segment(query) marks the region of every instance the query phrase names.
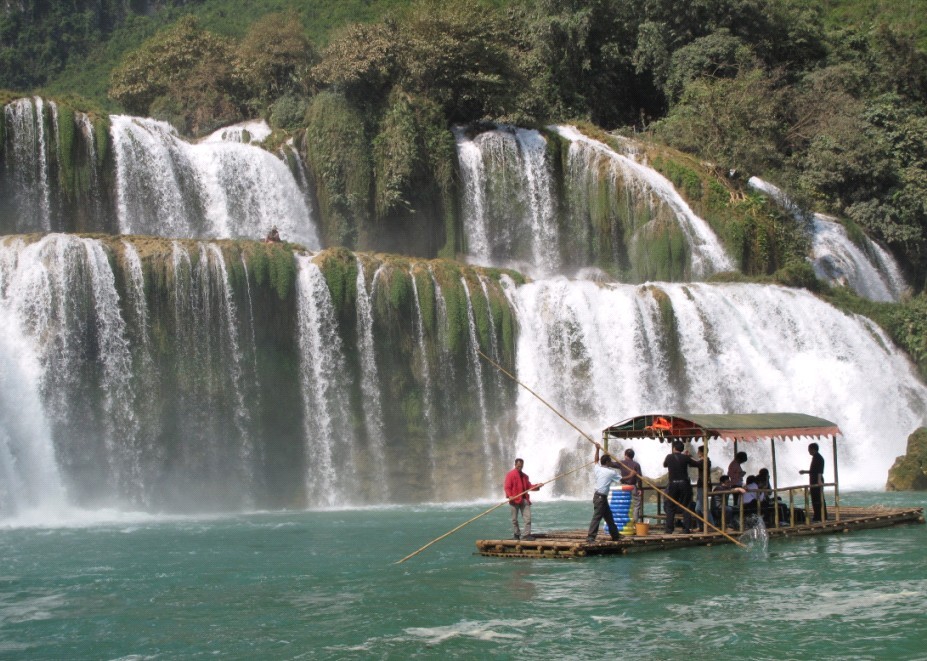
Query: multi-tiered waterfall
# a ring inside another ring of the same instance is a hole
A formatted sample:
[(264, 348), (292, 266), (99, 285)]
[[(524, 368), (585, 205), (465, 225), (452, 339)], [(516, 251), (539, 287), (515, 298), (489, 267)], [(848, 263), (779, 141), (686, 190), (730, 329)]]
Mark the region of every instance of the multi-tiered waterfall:
[[(109, 134), (104, 140), (98, 134), (101, 127), (82, 112), (62, 117), (56, 104), (38, 97), (19, 99), (4, 107), (6, 154), (0, 166), (0, 228), (3, 232), (62, 231), (106, 232), (184, 238), (263, 238), (275, 225), (285, 239), (315, 250), (319, 244), (306, 193), (284, 159), (242, 139), (243, 134), (266, 135), (260, 128), (240, 128), (218, 132), (196, 144), (182, 140), (169, 124), (151, 119), (116, 115), (108, 118)], [(99, 149), (100, 140), (107, 148)]]
[(814, 269), (818, 277), (833, 284), (847, 286), (861, 296), (877, 301), (897, 301), (907, 289), (901, 270), (892, 256), (878, 244), (861, 233), (859, 246), (851, 240), (845, 228), (835, 218), (819, 213), (808, 213), (799, 208), (775, 185), (753, 176), (749, 181), (751, 186), (765, 193), (795, 217), (796, 221), (809, 223), (811, 232), (813, 252), (812, 256)]
[(627, 281), (700, 279), (717, 272), (733, 270), (735, 266), (706, 222), (697, 216), (664, 176), (570, 126), (555, 126), (551, 131), (565, 142), (560, 162), (553, 164), (546, 139), (536, 130), (501, 127), (471, 136), (463, 129), (455, 130), (463, 191), (462, 207), (467, 256), (474, 263), (512, 265), (540, 277), (597, 266)]
[[(189, 146), (164, 125), (131, 117), (111, 119), (118, 184), (99, 171), (100, 195), (83, 186), (80, 199), (119, 200), (108, 239), (59, 233), (19, 237), (18, 231), (74, 229), (65, 214), (61, 162), (10, 149), (25, 123), (39, 152), (52, 123), (47, 104), (27, 99), (7, 106), (2, 209), (30, 209), (24, 225), (6, 223), (0, 254), (0, 519), (42, 520), (54, 512), (114, 507), (162, 511), (230, 510), (496, 498), (502, 477), (516, 454), (527, 459), (532, 477), (542, 479), (590, 458), (590, 446), (534, 397), (495, 370), (481, 353), (506, 367), (594, 437), (607, 425), (642, 412), (798, 410), (836, 420), (844, 432), (840, 462), (842, 488), (879, 487), (909, 433), (927, 417), (927, 391), (905, 358), (874, 323), (839, 311), (805, 292), (774, 286), (667, 282), (624, 284), (569, 280), (555, 273), (592, 266), (637, 281), (664, 268), (690, 278), (734, 268), (717, 239), (662, 176), (565, 126), (552, 132), (562, 138), (557, 185), (542, 133), (503, 128), (480, 135), (457, 134), (462, 173), (462, 200), (470, 262), (526, 263), (547, 276), (528, 283), (516, 272), (446, 261), (300, 248), (220, 237), (260, 237), (269, 221), (313, 248), (314, 231), (304, 194), (284, 161), (242, 140), (240, 135)], [(798, 442), (780, 458), (780, 480), (797, 483), (808, 456)], [(637, 445), (646, 473), (659, 475), (663, 449)], [(580, 496), (587, 490), (582, 475), (539, 494)], [(106, 159), (75, 137), (84, 165)], [(764, 465), (764, 447), (756, 446), (751, 468)], [(266, 196), (267, 189), (288, 199), (279, 207)], [(173, 237), (119, 236), (121, 230)], [(665, 247), (660, 265), (647, 261)]]

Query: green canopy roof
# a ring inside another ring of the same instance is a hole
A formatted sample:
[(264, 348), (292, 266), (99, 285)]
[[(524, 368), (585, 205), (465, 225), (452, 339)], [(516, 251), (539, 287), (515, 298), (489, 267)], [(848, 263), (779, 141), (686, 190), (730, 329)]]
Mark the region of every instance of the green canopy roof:
[(606, 428), (602, 434), (607, 438), (657, 438), (667, 440), (675, 438), (718, 438), (735, 441), (750, 441), (770, 438), (811, 437), (832, 436), (841, 433), (837, 425), (825, 419), (801, 413), (704, 414), (684, 414), (653, 414), (634, 417)]

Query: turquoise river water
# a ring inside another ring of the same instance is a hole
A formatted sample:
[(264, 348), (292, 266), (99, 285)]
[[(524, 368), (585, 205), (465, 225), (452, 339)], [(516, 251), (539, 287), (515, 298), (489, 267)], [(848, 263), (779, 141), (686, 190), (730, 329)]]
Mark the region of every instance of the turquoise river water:
[[(0, 528), (0, 659), (408, 659), (412, 658), (705, 659), (732, 656), (751, 659), (927, 659), (927, 525), (755, 544), (747, 552), (731, 545), (628, 556), (561, 561), (484, 558), (475, 554), (474, 540), (508, 535), (507, 507), (502, 507), (398, 566), (394, 562), (486, 509), (491, 502), (447, 506), (390, 507), (362, 510), (262, 513), (212, 518), (157, 518), (121, 515), (76, 526)], [(534, 504), (535, 530), (584, 528), (591, 514), (590, 502), (559, 501)], [(927, 505), (927, 495), (858, 493), (843, 495), (844, 504)]]

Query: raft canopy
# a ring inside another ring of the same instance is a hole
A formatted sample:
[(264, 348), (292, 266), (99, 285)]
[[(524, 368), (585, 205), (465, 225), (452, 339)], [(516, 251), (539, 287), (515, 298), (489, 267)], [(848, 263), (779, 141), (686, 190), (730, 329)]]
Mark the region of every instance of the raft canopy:
[(842, 433), (836, 424), (825, 419), (801, 413), (702, 414), (701, 414), (651, 414), (634, 417), (606, 428), (603, 433), (603, 438), (656, 438), (660, 440), (718, 438), (731, 441), (756, 441), (761, 439), (780, 438), (820, 437), (835, 436)]

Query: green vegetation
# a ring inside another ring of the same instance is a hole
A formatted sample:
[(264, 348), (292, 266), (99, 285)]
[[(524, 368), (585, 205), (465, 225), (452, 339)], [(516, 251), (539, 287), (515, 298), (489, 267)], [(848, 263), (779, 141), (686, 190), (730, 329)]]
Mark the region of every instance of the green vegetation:
[[(641, 130), (737, 178), (756, 173), (774, 181), (805, 205), (848, 219), (898, 254), (920, 290), (927, 275), (927, 56), (924, 51), (926, 0), (829, 0), (813, 6), (798, 0), (714, 0), (696, 3), (673, 0), (598, 0), (594, 2), (507, 0), (461, 3), (436, 0), (314, 0), (296, 7), (285, 0), (161, 2), (152, 16), (138, 16), (124, 4), (83, 1), (47, 4), (31, 1), (0, 16), (0, 87), (28, 90), (44, 85), (56, 95), (78, 89), (101, 105), (167, 119), (193, 136), (242, 117), (263, 116), (275, 127), (296, 133), (308, 128), (307, 147), (326, 172), (319, 176), (321, 205), (334, 213), (324, 236), (333, 243), (362, 248), (369, 233), (396, 233), (403, 244), (424, 231), (418, 219), (424, 210), (444, 219), (444, 225), (425, 239), (429, 254), (452, 256), (457, 232), (446, 130), (448, 124), (492, 120), (529, 125), (574, 118), (610, 129)], [(732, 213), (709, 219), (751, 273), (770, 273), (787, 264), (801, 240), (777, 235), (781, 225), (750, 201), (743, 221), (731, 221)], [(621, 254), (621, 238), (600, 234), (592, 239), (601, 251)], [(320, 131), (321, 110), (337, 114), (342, 131)], [(422, 172), (437, 174), (425, 191), (415, 185)], [(109, 82), (109, 101), (99, 86)]]
[[(821, 289), (804, 260), (809, 240), (800, 227), (744, 186), (753, 173), (774, 181), (803, 206), (845, 218), (851, 236), (871, 235), (895, 252), (918, 292), (927, 284), (927, 53), (927, 0), (828, 0), (812, 5), (796, 0), (712, 0), (698, 3), (675, 0), (504, 0), (463, 3), (435, 0), (314, 0), (295, 6), (287, 0), (162, 1), (150, 17), (133, 13), (132, 4), (71, 0), (59, 4), (25, 0), (0, 12), (0, 88), (51, 92), (61, 106), (62, 188), (68, 195), (86, 185), (79, 161), (64, 163), (77, 143), (72, 112), (91, 113), (100, 163), (110, 157), (104, 113), (116, 109), (168, 119), (186, 134), (196, 135), (239, 118), (263, 116), (274, 126), (277, 144), (291, 134), (306, 152), (327, 244), (364, 249), (390, 234), (404, 251), (452, 257), (459, 244), (451, 124), (501, 120), (528, 126), (575, 119), (589, 135), (608, 140), (607, 128), (645, 139), (651, 162), (675, 183), (694, 209), (710, 223), (748, 276)], [(680, 278), (685, 246), (658, 209), (631, 208), (611, 191), (586, 189), (592, 236), (576, 236), (577, 246), (629, 270), (629, 232), (640, 231), (647, 260), (645, 277)], [(920, 357), (923, 306), (916, 297), (885, 312), (872, 312), (899, 343)], [(460, 339), (459, 275), (441, 264), (434, 271), (447, 296), (451, 344)], [(266, 274), (285, 292), (290, 267), (267, 256)], [(552, 161), (564, 160), (560, 143), (551, 139)], [(425, 293), (431, 281), (416, 269), (416, 283)], [(424, 318), (436, 317), (426, 294), (422, 296)], [(2, 103), (22, 94), (0, 91)]]
[(357, 245), (359, 229), (364, 230), (368, 224), (367, 213), (371, 184), (371, 171), (362, 115), (350, 105), (344, 96), (333, 92), (325, 92), (316, 96), (307, 112), (305, 140), (307, 159), (316, 180), (316, 189), (323, 220), (322, 234), (329, 244), (353, 247)]

